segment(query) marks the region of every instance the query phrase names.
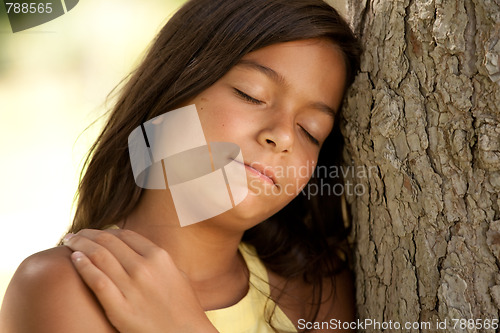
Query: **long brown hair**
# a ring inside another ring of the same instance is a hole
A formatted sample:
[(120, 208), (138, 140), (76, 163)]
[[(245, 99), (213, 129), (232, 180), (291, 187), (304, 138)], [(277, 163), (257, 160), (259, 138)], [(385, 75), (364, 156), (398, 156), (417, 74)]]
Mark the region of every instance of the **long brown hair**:
[[(343, 53), (347, 70), (346, 87), (351, 84), (358, 69), (361, 49), (357, 40), (346, 23), (332, 7), (320, 0), (190, 0), (168, 22), (157, 36), (141, 65), (131, 74), (110, 114), (106, 125), (89, 152), (78, 189), (78, 199), (74, 220), (69, 232), (76, 232), (85, 228), (100, 228), (121, 221), (135, 208), (143, 190), (134, 183), (128, 150), (128, 135), (145, 121), (176, 108), (208, 88), (230, 70), (245, 54), (273, 44), (312, 38), (327, 38), (337, 45)], [(339, 197), (334, 195), (309, 198), (299, 196), (283, 210), (268, 220), (245, 232), (243, 240), (255, 246), (260, 257), (269, 269), (286, 278), (301, 276), (319, 292), (315, 301), (318, 310), (323, 277), (332, 277), (339, 271), (338, 247), (345, 235), (339, 207)], [(334, 129), (322, 148), (319, 163), (327, 166), (338, 165), (336, 160), (340, 155), (341, 138), (338, 130)], [(327, 180), (337, 182), (341, 180)]]

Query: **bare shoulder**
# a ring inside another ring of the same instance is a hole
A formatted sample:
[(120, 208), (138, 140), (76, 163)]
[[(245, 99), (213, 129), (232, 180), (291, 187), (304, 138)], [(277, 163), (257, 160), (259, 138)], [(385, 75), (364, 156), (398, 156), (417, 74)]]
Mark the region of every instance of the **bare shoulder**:
[[(355, 320), (354, 282), (352, 274), (347, 270), (344, 271), (335, 276), (335, 280), (328, 279), (324, 279), (322, 291), (322, 301), (315, 322), (321, 323), (326, 322), (330, 323), (333, 319), (337, 322), (351, 322)], [(273, 273), (269, 273), (271, 288), (271, 293), (274, 300), (282, 288), (284, 292), (278, 301), (280, 307), (283, 311), (290, 319), (294, 325), (302, 332), (301, 325), (303, 327), (310, 318), (315, 308), (311, 306), (313, 299), (313, 290), (312, 286), (300, 280), (290, 281), (285, 285), (285, 279)], [(324, 328), (322, 329), (314, 329), (310, 332), (344, 332), (341, 330), (330, 330), (330, 328)], [(324, 327), (331, 326), (324, 324)]]
[(90, 290), (85, 285), (74, 268), (70, 258), (71, 250), (62, 246), (37, 253), (24, 260), (15, 273), (6, 292), (0, 313), (0, 331), (13, 333), (36, 332), (42, 333), (47, 332), (117, 332), (109, 323), (102, 309)]

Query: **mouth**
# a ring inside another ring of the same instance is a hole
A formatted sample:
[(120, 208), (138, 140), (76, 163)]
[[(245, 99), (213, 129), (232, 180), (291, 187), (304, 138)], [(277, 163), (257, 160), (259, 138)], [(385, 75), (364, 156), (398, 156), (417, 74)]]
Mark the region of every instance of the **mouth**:
[(259, 163), (251, 163), (249, 164), (245, 162), (244, 165), (246, 170), (247, 170), (252, 174), (256, 176), (262, 180), (264, 182), (274, 186), (277, 186), (276, 179), (271, 168), (270, 170), (270, 167), (266, 167), (262, 165)]

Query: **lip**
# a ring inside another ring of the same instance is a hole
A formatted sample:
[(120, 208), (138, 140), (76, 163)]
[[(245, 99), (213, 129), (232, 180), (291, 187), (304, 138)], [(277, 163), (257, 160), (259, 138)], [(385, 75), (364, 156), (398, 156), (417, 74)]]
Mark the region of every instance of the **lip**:
[(259, 177), (261, 180), (274, 186), (277, 186), (275, 177), (273, 171), (270, 167), (266, 167), (260, 164), (261, 163), (254, 162), (249, 164), (245, 162), (243, 163), (246, 169), (252, 174)]

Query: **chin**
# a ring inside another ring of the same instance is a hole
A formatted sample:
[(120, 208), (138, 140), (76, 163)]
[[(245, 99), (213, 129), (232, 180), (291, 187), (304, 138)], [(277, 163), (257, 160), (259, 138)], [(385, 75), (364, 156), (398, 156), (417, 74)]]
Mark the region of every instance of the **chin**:
[(255, 226), (264, 221), (279, 211), (283, 207), (269, 207), (263, 208), (245, 200), (234, 208), (208, 220), (201, 223), (209, 222), (222, 228), (239, 232), (243, 232)]

